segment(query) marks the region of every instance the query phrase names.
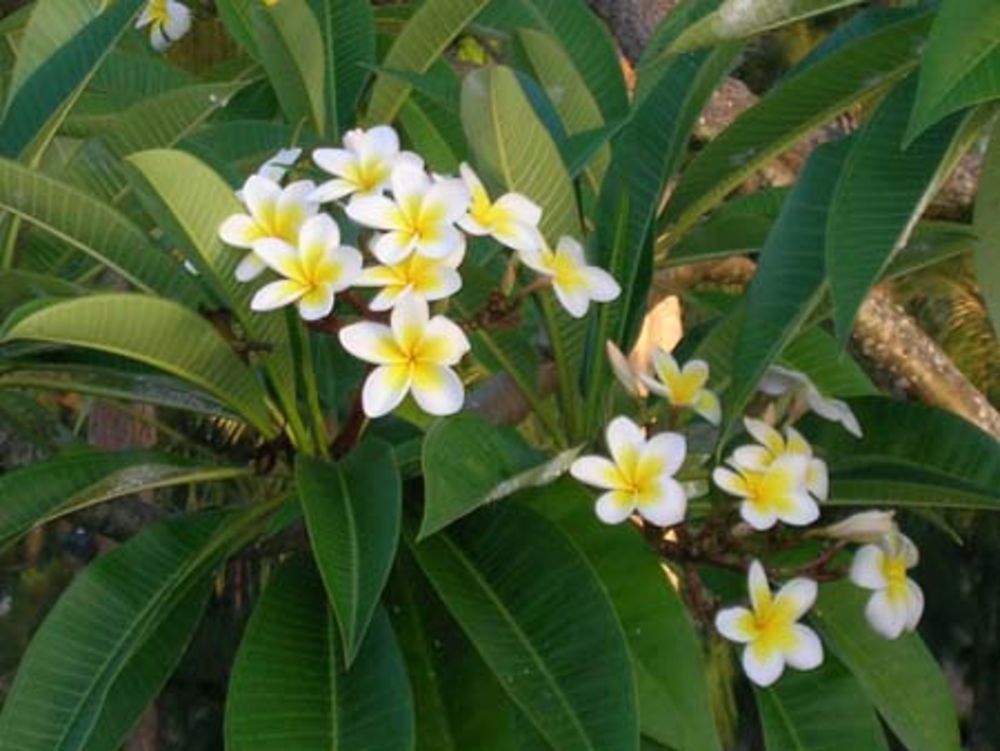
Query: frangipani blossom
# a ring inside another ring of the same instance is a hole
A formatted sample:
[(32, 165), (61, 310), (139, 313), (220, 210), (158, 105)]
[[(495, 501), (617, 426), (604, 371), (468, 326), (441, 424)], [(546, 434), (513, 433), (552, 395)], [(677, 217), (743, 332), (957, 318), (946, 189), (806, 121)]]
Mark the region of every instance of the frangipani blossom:
[[(293, 147), (280, 150), (262, 164), (255, 174), (259, 176), (280, 184), (289, 170), (295, 165), (302, 153), (302, 148)], [(243, 189), (236, 191), (237, 199), (244, 201)]]
[(804, 373), (778, 366), (771, 366), (758, 386), (760, 391), (770, 396), (779, 396), (792, 391), (801, 402), (803, 408), (808, 408), (825, 419), (839, 423), (854, 436), (861, 438), (863, 434), (861, 426), (847, 403), (839, 399), (823, 396), (818, 389)]
[(742, 446), (734, 451), (733, 460), (736, 465), (742, 468), (757, 471), (763, 470), (781, 456), (788, 454), (796, 454), (804, 456), (808, 459), (806, 478), (807, 489), (817, 500), (822, 501), (828, 499), (829, 489), (828, 469), (825, 462), (813, 455), (812, 447), (801, 434), (791, 426), (785, 427), (785, 436), (764, 421), (751, 418), (744, 418), (744, 424), (748, 432), (757, 440), (758, 444)]
[(924, 606), (924, 597), (921, 588), (907, 576), (907, 570), (916, 566), (919, 561), (919, 552), (911, 540), (901, 533), (896, 532), (885, 536), (877, 545), (871, 544), (861, 547), (855, 555), (850, 572), (851, 581), (860, 587), (874, 591), (865, 608), (865, 615), (873, 630), (887, 639), (895, 639), (905, 631), (914, 631), (921, 617)]
[(607, 491), (597, 499), (596, 514), (606, 524), (618, 524), (637, 511), (643, 519), (665, 528), (683, 520), (687, 506), (687, 499), (684, 489), (674, 476), (683, 463), (686, 455), (686, 442), (683, 435), (669, 432), (661, 433), (647, 440), (643, 429), (626, 417), (619, 416), (610, 422), (606, 431), (606, 439), (612, 460), (599, 456), (585, 456), (575, 460), (570, 469), (571, 474), (580, 481)]
[[(307, 199), (314, 188), (312, 181), (297, 181), (283, 188), (274, 181), (258, 175), (249, 177), (243, 188), (243, 201), (248, 210), (247, 214), (236, 214), (227, 218), (219, 228), (219, 237), (228, 245), (251, 250), (258, 241), (268, 238), (280, 240), (295, 247), (299, 232), (305, 221), (317, 213), (319, 205)], [(236, 268), (235, 275), (239, 281), (246, 282), (254, 279), (265, 270), (266, 264), (255, 252), (249, 252)]]
[(805, 486), (808, 467), (808, 458), (800, 454), (783, 454), (761, 471), (752, 470), (739, 466), (732, 458), (728, 461), (734, 468), (721, 466), (714, 468), (712, 476), (713, 482), (727, 493), (741, 498), (740, 515), (753, 528), (758, 531), (770, 529), (779, 521), (792, 525), (803, 526), (810, 524), (819, 517), (819, 508)]
[(857, 543), (879, 543), (885, 536), (898, 532), (898, 528), (894, 519), (895, 511), (872, 510), (856, 513), (840, 521), (828, 526), (810, 531), (808, 536), (823, 537)]
[(519, 255), (523, 263), (538, 273), (551, 278), (554, 291), (561, 305), (575, 318), (582, 318), (586, 313), (592, 301), (609, 302), (619, 297), (621, 289), (614, 277), (605, 270), (587, 264), (582, 245), (571, 237), (563, 236), (559, 240), (554, 251), (543, 244), (538, 250), (522, 251)]
[(713, 425), (718, 425), (721, 419), (721, 407), (718, 397), (705, 387), (709, 377), (709, 365), (703, 360), (690, 360), (681, 368), (673, 356), (662, 349), (658, 348), (653, 352), (653, 366), (656, 377), (642, 376), (643, 381), (650, 391), (666, 398), (673, 407), (689, 407)]
[(392, 171), (391, 180), (393, 199), (380, 195), (354, 197), (347, 207), (347, 214), (355, 222), (383, 232), (374, 239), (371, 245), (372, 250), (381, 263), (388, 265), (397, 264), (415, 252), (433, 258), (445, 258), (465, 248), (465, 237), (454, 225), (465, 214), (469, 204), (468, 190), (459, 179), (445, 178), (434, 181), (422, 170), (408, 164), (400, 164)]
[(652, 360), (654, 351), (661, 349), (669, 353), (676, 345), (682, 336), (681, 313), (679, 300), (676, 296), (670, 295), (661, 300), (648, 311), (644, 318), (638, 338), (627, 358), (613, 341), (606, 342), (606, 352), (614, 374), (629, 394), (645, 399), (649, 392), (642, 380), (642, 375), (649, 375), (652, 371)]
[(344, 135), (344, 148), (321, 148), (313, 151), (313, 160), (323, 170), (334, 175), (334, 179), (322, 183), (309, 198), (320, 203), (332, 202), (350, 195), (369, 196), (380, 194), (389, 187), (392, 172), (398, 164), (407, 164), (418, 171), (423, 169), (423, 160), (413, 152), (400, 151), (399, 137), (391, 126), (379, 125), (368, 130), (354, 129)]
[(542, 215), (541, 208), (525, 196), (514, 192), (507, 193), (492, 202), (482, 182), (469, 165), (463, 162), (460, 166), (460, 175), (470, 194), (471, 204), (467, 214), (457, 224), (468, 234), (478, 236), (490, 235), (500, 243), (517, 251), (534, 251), (542, 244), (537, 227)]
[(184, 4), (175, 0), (149, 0), (136, 22), (135, 28), (149, 27), (150, 42), (154, 49), (161, 52), (188, 33), (191, 27), (191, 13), (189, 8)]
[(773, 597), (764, 570), (759, 561), (754, 560), (749, 567), (748, 582), (751, 608), (733, 607), (720, 610), (715, 619), (716, 628), (721, 635), (731, 641), (746, 645), (742, 657), (744, 671), (750, 680), (762, 687), (770, 686), (780, 678), (786, 665), (799, 670), (810, 670), (820, 666), (824, 657), (822, 643), (812, 629), (798, 622), (813, 605), (817, 594), (817, 584), (810, 579), (796, 578), (788, 581)]
[(466, 335), (454, 322), (440, 315), (430, 318), (427, 303), (416, 296), (406, 295), (397, 302), (392, 312), (389, 326), (371, 322), (351, 324), (340, 331), (340, 340), (345, 349), (358, 358), (377, 365), (365, 382), (362, 393), (362, 405), (366, 415), (373, 418), (390, 413), (411, 391), (419, 407), (432, 415), (450, 415), (460, 410), (464, 402), (464, 386), (453, 368), (470, 348)]
[(284, 278), (266, 285), (257, 292), (251, 303), (251, 309), (258, 311), (272, 310), (296, 302), (302, 319), (316, 320), (326, 317), (333, 310), (335, 293), (348, 288), (361, 274), (363, 260), (360, 252), (355, 248), (340, 245), (340, 231), (335, 221), (327, 215), (322, 214), (312, 217), (304, 223), (299, 234), (297, 248), (282, 240), (267, 238), (257, 241), (253, 250), (267, 265)]
[(464, 257), (464, 249), (460, 249), (444, 259), (431, 258), (418, 254), (413, 254), (399, 263), (391, 266), (381, 265), (366, 268), (356, 283), (358, 286), (381, 287), (381, 291), (368, 303), (372, 311), (390, 310), (403, 295), (410, 294), (429, 302), (447, 298), (461, 289), (462, 281), (457, 270)]

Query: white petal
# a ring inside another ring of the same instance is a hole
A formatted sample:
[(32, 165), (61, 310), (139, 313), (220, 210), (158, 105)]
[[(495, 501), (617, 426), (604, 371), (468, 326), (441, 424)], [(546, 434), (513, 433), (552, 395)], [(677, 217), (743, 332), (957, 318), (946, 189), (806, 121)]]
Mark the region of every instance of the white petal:
[(829, 481), (827, 465), (823, 460), (816, 458), (811, 458), (807, 472), (807, 488), (811, 494), (821, 501), (827, 500), (829, 493)]
[(269, 267), (286, 278), (299, 278), (301, 270), (298, 251), (292, 246), (282, 240), (274, 238), (264, 238), (254, 243), (254, 253)]
[(574, 461), (570, 468), (570, 474), (579, 481), (592, 486), (605, 489), (612, 489), (616, 487), (619, 473), (614, 463), (603, 457), (594, 455), (582, 456)]
[(362, 274), (363, 257), (360, 251), (350, 246), (331, 247), (327, 250), (325, 262), (329, 264), (336, 264), (340, 269), (339, 277), (330, 285), (334, 291), (341, 291), (355, 284)]
[(782, 453), (785, 447), (785, 443), (784, 439), (778, 431), (763, 421), (748, 417), (744, 417), (744, 424), (749, 434), (759, 443), (768, 449), (771, 453), (776, 455)]
[(609, 423), (606, 429), (606, 442), (610, 453), (616, 464), (620, 466), (624, 457), (633, 452), (637, 454), (641, 452), (645, 443), (645, 434), (641, 427), (625, 416), (618, 416)]
[(371, 245), (371, 249), (378, 260), (385, 265), (395, 265), (407, 259), (414, 250), (415, 244), (407, 234), (400, 232), (387, 232), (374, 238)]
[(390, 125), (379, 125), (371, 128), (363, 135), (361, 151), (366, 159), (372, 159), (377, 158), (388, 162), (395, 158), (399, 151), (400, 143), (396, 132)]
[(368, 377), (365, 382), (362, 393), (362, 404), (365, 414), (371, 418), (377, 418), (389, 413), (402, 402), (410, 388), (410, 380), (408, 369), (403, 366), (381, 365), (374, 370)]
[(892, 535), (888, 538), (892, 547), (896, 551), (896, 555), (901, 556), (904, 560), (906, 567), (911, 568), (915, 566), (919, 563), (919, 550), (910, 538), (898, 531), (895, 535)]
[(423, 158), (411, 151), (401, 151), (396, 156), (393, 162), (393, 169), (398, 166), (403, 165), (416, 170), (425, 170), (425, 164)]
[(228, 245), (243, 248), (250, 248), (255, 240), (260, 236), (257, 225), (253, 218), (244, 214), (237, 214), (229, 217), (220, 225), (218, 233), (221, 240)]
[(717, 614), (715, 620), (716, 630), (725, 638), (736, 643), (746, 643), (752, 640), (754, 634), (745, 627), (753, 618), (753, 614), (748, 609), (741, 607), (722, 608)]
[(342, 176), (357, 165), (357, 156), (349, 150), (336, 148), (322, 148), (314, 150), (312, 157), (315, 164), (325, 171), (333, 175)]
[(518, 221), (530, 226), (537, 226), (541, 220), (542, 208), (522, 194), (512, 192), (503, 195), (495, 201), (495, 206), (510, 212)]
[(455, 179), (444, 179), (433, 184), (427, 192), (423, 204), (423, 210), (432, 210), (439, 209), (443, 215), (443, 221), (447, 223), (454, 223), (464, 216), (469, 208), (470, 200), (469, 190), (461, 180)]
[(788, 665), (799, 670), (813, 670), (823, 663), (824, 653), (821, 641), (813, 630), (801, 624), (793, 624), (792, 628), (795, 635), (795, 645), (784, 653), (784, 658)]
[(244, 200), (253, 218), (261, 223), (269, 224), (277, 207), (277, 203), (282, 191), (279, 185), (273, 181), (257, 175), (252, 175), (245, 182), (242, 189)]
[(357, 196), (352, 199), (346, 208), (346, 212), (349, 218), (358, 223), (371, 228), (388, 231), (400, 228), (400, 213), (395, 203), (384, 196), (378, 195), (370, 195), (368, 196)]
[[(494, 230), (493, 235), (495, 239), (505, 246), (520, 252), (530, 252), (540, 247), (543, 242), (537, 228), (520, 221), (510, 221), (508, 227)], [(465, 228), (460, 222), (465, 220), (466, 224), (479, 225), (469, 217), (459, 222)], [(485, 234), (485, 231), (477, 233), (473, 231), (471, 234)]]
[(759, 612), (767, 606), (771, 601), (771, 592), (766, 573), (764, 568), (758, 559), (754, 559), (749, 566), (747, 575), (748, 581), (748, 591), (752, 607), (755, 612)]
[(335, 297), (332, 285), (323, 285), (300, 298), (298, 305), (300, 316), (307, 321), (320, 320), (329, 315), (334, 305)]
[(314, 246), (324, 249), (337, 248), (340, 244), (340, 232), (336, 221), (330, 216), (326, 214), (319, 214), (310, 218), (302, 225), (298, 244), (300, 249), (306, 249)]
[(339, 331), (339, 339), (345, 350), (354, 356), (362, 360), (382, 365), (399, 362), (399, 354), (391, 329), (383, 324), (365, 321), (346, 326)]
[(546, 276), (552, 276), (553, 272), (549, 262), (550, 256), (543, 252), (542, 248), (527, 250), (520, 250), (518, 253), (519, 260), (525, 265), (537, 273)]
[(775, 683), (783, 673), (785, 664), (782, 655), (776, 650), (765, 653), (755, 648), (754, 644), (750, 644), (744, 650), (742, 660), (744, 671), (750, 680), (761, 687), (766, 687)]
[(251, 302), (251, 309), (257, 311), (270, 311), (284, 306), (299, 299), (305, 291), (301, 285), (285, 280), (280, 280), (268, 284), (257, 291)]
[(739, 497), (745, 497), (747, 494), (747, 487), (745, 482), (741, 475), (726, 467), (718, 466), (712, 471), (712, 480), (715, 485), (727, 493)]
[(748, 501), (744, 501), (740, 506), (739, 511), (742, 518), (754, 529), (758, 531), (764, 531), (770, 529), (777, 523), (778, 517), (772, 510), (762, 510)]
[(850, 579), (856, 585), (867, 589), (878, 590), (884, 589), (888, 583), (883, 571), (883, 566), (885, 559), (885, 555), (882, 549), (876, 545), (864, 545), (855, 552), (850, 571)]
[(675, 480), (671, 478), (663, 478), (659, 484), (659, 492), (656, 498), (648, 500), (642, 499), (638, 506), (639, 514), (645, 519), (655, 525), (662, 527), (672, 526), (684, 520), (687, 507), (687, 497), (682, 486)]
[(922, 590), (917, 583), (909, 578), (906, 583), (908, 594), (907, 615), (905, 628), (910, 631), (915, 630), (922, 616), (925, 602)]
[(781, 510), (778, 514), (778, 518), (786, 524), (796, 526), (806, 526), (816, 521), (820, 515), (819, 507), (813, 498), (804, 490), (792, 495), (793, 502), (790, 508)]
[(685, 436), (679, 433), (665, 432), (653, 436), (645, 445), (642, 451), (642, 456), (644, 460), (648, 457), (658, 458), (663, 464), (663, 474), (673, 476), (684, 463), (687, 448)]
[(460, 378), (450, 367), (423, 365), (414, 371), (411, 388), (413, 396), (419, 406), (427, 413), (438, 416), (444, 416), (456, 413), (462, 408), (464, 401), (464, 387)]
[(428, 258), (442, 259), (464, 249), (465, 241), (461, 232), (453, 226), (441, 226), (434, 242), (423, 238), (417, 245), (417, 251)]
[(235, 278), (241, 282), (248, 282), (253, 280), (262, 274), (267, 267), (263, 260), (253, 252), (245, 254), (235, 270)]
[(740, 468), (757, 472), (764, 471), (770, 464), (774, 457), (767, 448), (758, 444), (747, 444), (736, 448), (731, 457), (731, 463)]
[(433, 349), (434, 361), (441, 365), (452, 366), (458, 363), (471, 348), (469, 341), (464, 331), (454, 322), (442, 315), (438, 315), (431, 319), (424, 328), (424, 348), (429, 347)]
[(606, 524), (618, 524), (628, 519), (634, 510), (634, 505), (622, 502), (623, 494), (613, 491), (604, 494), (599, 497), (595, 504), (595, 512), (599, 519)]
[(422, 335), (429, 322), (429, 313), (427, 303), (414, 295), (406, 295), (398, 301), (391, 315), (390, 322), (394, 338), (399, 343), (409, 342), (414, 336)]
[(703, 389), (698, 393), (693, 409), (709, 423), (716, 426), (720, 424), (722, 415), (720, 402), (718, 396), (713, 392), (707, 389)]
[(191, 13), (187, 6), (178, 2), (170, 1), (168, 5), (167, 19), (163, 27), (163, 32), (167, 36), (171, 43), (177, 41), (187, 34), (191, 27)]
[(578, 319), (585, 316), (590, 304), (590, 299), (586, 290), (582, 289), (567, 290), (557, 282), (553, 282), (553, 289), (557, 298), (564, 309), (573, 317)]
[(352, 183), (342, 179), (337, 178), (323, 183), (307, 196), (310, 201), (318, 203), (329, 203), (340, 199), (356, 191), (357, 187)]
[(866, 605), (865, 614), (867, 620), (875, 632), (887, 639), (895, 639), (901, 634), (908, 620), (908, 608), (905, 600), (894, 600), (889, 597), (887, 591), (881, 590), (873, 594)]
[(430, 189), (431, 183), (430, 179), (423, 170), (414, 168), (411, 164), (403, 163), (394, 167), (391, 177), (391, 182), (394, 199), (401, 205), (405, 205), (410, 201), (422, 199), (425, 193)]
[(609, 339), (606, 343), (606, 353), (612, 372), (620, 383), (630, 395), (641, 396), (640, 389), (641, 382), (633, 370), (631, 364), (615, 343)]
[(586, 268), (584, 272), (588, 281), (589, 295), (592, 300), (599, 302), (609, 302), (617, 299), (621, 292), (621, 287), (610, 273), (600, 268), (591, 266)]
[(790, 580), (783, 585), (775, 597), (775, 602), (780, 604), (790, 615), (795, 620), (799, 619), (814, 605), (817, 595), (817, 583), (810, 579), (799, 577)]
[(586, 265), (585, 253), (582, 244), (573, 237), (564, 235), (559, 238), (556, 246), (556, 250), (568, 255), (581, 266)]

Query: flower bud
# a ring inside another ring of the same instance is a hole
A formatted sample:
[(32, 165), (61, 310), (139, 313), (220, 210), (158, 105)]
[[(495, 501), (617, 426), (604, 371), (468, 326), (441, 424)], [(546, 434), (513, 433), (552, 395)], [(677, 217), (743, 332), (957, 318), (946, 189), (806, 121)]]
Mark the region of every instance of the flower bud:
[(812, 531), (809, 536), (817, 536), (859, 543), (876, 543), (884, 537), (897, 531), (897, 526), (894, 520), (895, 511), (882, 511), (876, 510), (856, 513), (834, 524)]

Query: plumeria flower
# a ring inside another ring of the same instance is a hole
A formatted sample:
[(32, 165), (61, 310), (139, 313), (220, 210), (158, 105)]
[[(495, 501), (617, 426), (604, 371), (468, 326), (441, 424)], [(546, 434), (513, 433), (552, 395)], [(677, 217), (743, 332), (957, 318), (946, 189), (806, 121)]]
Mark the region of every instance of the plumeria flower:
[(661, 433), (647, 440), (643, 429), (626, 417), (619, 416), (610, 422), (606, 431), (606, 439), (612, 460), (599, 456), (583, 456), (571, 464), (570, 473), (584, 483), (606, 490), (596, 502), (596, 515), (607, 524), (619, 524), (636, 511), (644, 519), (658, 526), (667, 527), (682, 521), (686, 512), (687, 498), (684, 489), (674, 476), (683, 463), (686, 455), (686, 441), (682, 434), (667, 432)]
[(690, 407), (713, 425), (718, 425), (721, 419), (721, 407), (718, 397), (705, 387), (709, 377), (709, 365), (703, 360), (690, 360), (681, 368), (673, 356), (659, 347), (653, 354), (653, 366), (656, 378), (646, 375), (640, 376), (650, 391), (666, 398), (673, 407)]
[(914, 631), (921, 617), (924, 606), (924, 597), (921, 588), (907, 576), (907, 570), (916, 566), (919, 560), (919, 552), (911, 540), (901, 533), (895, 532), (882, 538), (879, 543), (862, 546), (855, 555), (850, 572), (850, 578), (856, 585), (874, 591), (865, 609), (866, 618), (873, 629), (886, 639), (895, 639), (905, 631)]
[(319, 214), (308, 219), (302, 226), (298, 239), (297, 247), (277, 238), (264, 238), (254, 243), (254, 252), (272, 269), (284, 278), (266, 285), (257, 292), (251, 302), (251, 308), (256, 311), (270, 311), (296, 302), (301, 316), (304, 320), (316, 320), (326, 317), (333, 310), (335, 294), (349, 287), (361, 275), (363, 260), (361, 254), (356, 248), (340, 245), (340, 231), (335, 221), (327, 215)]
[(553, 288), (561, 305), (575, 318), (581, 318), (586, 314), (591, 301), (610, 302), (619, 296), (621, 289), (615, 278), (605, 270), (587, 264), (582, 245), (571, 237), (563, 236), (559, 240), (554, 251), (543, 244), (539, 249), (519, 253), (522, 262), (538, 273), (551, 278)]
[(338, 200), (350, 195), (367, 196), (382, 194), (390, 185), (390, 179), (394, 168), (399, 164), (407, 164), (417, 170), (423, 170), (423, 160), (414, 153), (400, 150), (399, 136), (391, 126), (379, 125), (368, 130), (354, 129), (344, 135), (344, 148), (321, 148), (313, 151), (313, 160), (323, 170), (334, 175), (334, 179), (322, 183), (309, 198), (320, 203)]
[(791, 391), (801, 403), (800, 410), (809, 409), (825, 419), (839, 423), (854, 436), (861, 438), (863, 434), (861, 426), (847, 403), (835, 398), (823, 396), (818, 389), (804, 373), (778, 366), (770, 366), (758, 387), (760, 391), (770, 396), (780, 396)]
[[(302, 153), (302, 148), (293, 147), (286, 149), (281, 149), (263, 163), (255, 174), (259, 176), (280, 184), (289, 170), (296, 164)], [(244, 194), (242, 188), (236, 192), (237, 199), (244, 201)]]
[(899, 531), (894, 519), (895, 511), (887, 511), (873, 510), (856, 513), (840, 521), (822, 528), (810, 531), (807, 535), (815, 537), (823, 537), (857, 543), (877, 543), (887, 536)]
[(728, 640), (746, 645), (742, 657), (744, 671), (750, 680), (762, 687), (770, 686), (780, 678), (786, 665), (799, 670), (812, 670), (822, 663), (824, 655), (821, 641), (812, 629), (798, 622), (813, 605), (817, 595), (817, 584), (808, 578), (796, 578), (788, 581), (773, 597), (764, 570), (759, 561), (754, 560), (749, 567), (748, 584), (751, 608), (733, 607), (720, 610), (715, 619), (716, 630)]
[(457, 270), (464, 257), (464, 247), (444, 259), (431, 258), (418, 254), (413, 254), (396, 265), (379, 265), (365, 269), (356, 284), (360, 286), (381, 287), (380, 292), (368, 303), (372, 311), (390, 310), (403, 295), (410, 294), (429, 302), (447, 298), (460, 290), (462, 285), (461, 278)]
[(427, 303), (415, 295), (404, 295), (393, 308), (389, 326), (371, 322), (351, 324), (340, 331), (340, 340), (345, 349), (358, 358), (377, 365), (365, 382), (362, 392), (362, 404), (365, 414), (373, 418), (387, 414), (398, 406), (408, 393), (412, 393), (419, 407), (432, 415), (450, 415), (460, 410), (464, 401), (464, 386), (453, 368), (470, 348), (466, 335), (454, 322), (441, 315), (430, 318)]
[(423, 170), (406, 163), (398, 165), (392, 172), (391, 180), (393, 199), (380, 195), (355, 197), (347, 206), (347, 214), (355, 222), (382, 231), (372, 242), (371, 247), (377, 258), (385, 265), (395, 265), (415, 252), (433, 258), (445, 258), (465, 248), (465, 237), (454, 225), (465, 214), (469, 204), (469, 194), (463, 183), (458, 179), (446, 178), (433, 181)]
[(175, 0), (149, 0), (136, 22), (135, 28), (149, 27), (149, 33), (151, 44), (155, 50), (162, 52), (175, 42), (187, 34), (191, 27), (191, 13), (189, 8), (184, 4)]
[(500, 243), (517, 251), (536, 251), (541, 243), (538, 226), (543, 211), (538, 205), (519, 193), (509, 192), (492, 202), (482, 182), (469, 165), (463, 162), (460, 166), (460, 175), (470, 194), (471, 202), (467, 215), (458, 221), (458, 225), (468, 234), (478, 236), (490, 235)]
[[(297, 244), (299, 232), (305, 221), (317, 213), (318, 205), (307, 198), (314, 188), (312, 181), (297, 181), (283, 188), (274, 181), (258, 175), (249, 177), (243, 188), (243, 201), (248, 210), (247, 214), (236, 214), (227, 218), (219, 228), (219, 236), (227, 244), (252, 251), (255, 243), (266, 238), (279, 239), (292, 246)], [(237, 267), (235, 273), (237, 279), (243, 282), (253, 280), (265, 270), (266, 264), (255, 252), (249, 252)]]
[(810, 524), (818, 518), (819, 510), (815, 501), (808, 491), (806, 482), (808, 467), (808, 458), (801, 454), (786, 454), (772, 461), (766, 468), (759, 471), (741, 467), (732, 457), (728, 460), (732, 468), (721, 466), (714, 468), (712, 476), (713, 482), (726, 493), (742, 498), (740, 513), (745, 522), (758, 531), (770, 529), (779, 521), (792, 525), (803, 526)]
[(735, 450), (733, 456), (734, 463), (743, 468), (758, 471), (763, 470), (781, 456), (788, 454), (797, 454), (807, 457), (806, 486), (809, 492), (819, 501), (828, 499), (829, 489), (828, 469), (825, 461), (814, 456), (811, 445), (794, 427), (786, 426), (784, 435), (764, 421), (746, 417), (743, 421), (747, 431), (757, 440), (758, 444), (742, 446)]
[(609, 340), (606, 344), (606, 351), (613, 373), (628, 393), (640, 398), (645, 398), (648, 394), (648, 390), (641, 377), (652, 373), (652, 364), (653, 352), (659, 349), (669, 352), (676, 346), (682, 335), (680, 304), (677, 296), (669, 295), (659, 302), (645, 315), (639, 336), (627, 358), (617, 345)]

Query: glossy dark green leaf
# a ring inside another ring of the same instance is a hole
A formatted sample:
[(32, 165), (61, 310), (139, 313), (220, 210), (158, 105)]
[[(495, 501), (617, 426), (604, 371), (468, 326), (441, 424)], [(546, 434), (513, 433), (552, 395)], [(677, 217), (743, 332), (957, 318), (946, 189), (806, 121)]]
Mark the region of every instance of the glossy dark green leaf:
[(423, 445), (422, 465), (424, 477), (424, 512), (419, 532), (419, 539), (429, 536), (485, 504), (499, 500), (527, 487), (547, 484), (566, 471), (578, 452), (573, 450), (565, 452), (550, 460), (530, 447), (514, 429), (493, 425), (470, 411), (436, 421), (427, 433)]
[(402, 495), (399, 474), (391, 446), (375, 438), (363, 442), (343, 460), (335, 464), (312, 459), (300, 454), (296, 460), (296, 483), (314, 554), (342, 633), (346, 663), (350, 665), (358, 652), (388, 576), (396, 550), (400, 531)]
[(897, 87), (882, 103), (863, 128), (854, 137), (830, 203), (827, 218), (826, 258), (838, 335), (842, 342), (849, 336), (859, 307), (890, 261), (903, 244), (930, 197), (959, 133), (962, 118), (950, 117), (903, 150), (903, 137), (916, 89), (916, 79), (912, 78)]
[(876, 713), (853, 675), (833, 655), (826, 655), (823, 663), (818, 669), (802, 672), (789, 669), (774, 686), (767, 688), (754, 687), (754, 694), (761, 721), (767, 751), (838, 751), (849, 748), (853, 751), (888, 751), (888, 746)]
[(368, 0), (308, 0), (319, 23), (325, 48), (326, 129), (328, 137), (335, 140), (354, 124), (362, 93), (375, 60), (375, 24), (372, 6)]
[(872, 631), (863, 614), (867, 593), (846, 582), (821, 586), (814, 617), (827, 645), (850, 670), (888, 725), (909, 751), (956, 751), (961, 748), (953, 700), (945, 676), (918, 634), (907, 634), (894, 641), (885, 640)]
[(226, 751), (410, 751), (414, 746), (413, 711), (405, 667), (386, 615), (379, 610), (351, 668), (347, 669), (320, 577), (312, 563), (297, 557), (284, 564), (270, 582), (252, 614), (239, 649), (230, 684), (226, 713)]
[(535, 511), (557, 524), (583, 553), (607, 591), (624, 630), (632, 658), (639, 701), (640, 722), (643, 734), (678, 751), (717, 751), (722, 748), (715, 725), (701, 642), (684, 604), (663, 570), (661, 563), (636, 528), (630, 525), (606, 526), (598, 520), (593, 509), (593, 495), (574, 481), (565, 480), (524, 494), (521, 499)]
[(415, 546), (416, 558), (434, 588), (515, 703), (555, 751), (637, 751), (639, 733), (635, 691), (626, 641), (608, 596), (583, 556), (553, 523), (516, 504), (501, 504), (473, 515)]
[(965, 507), (1000, 510), (1000, 444), (991, 436), (952, 413), (923, 405), (874, 396), (848, 400), (864, 432), (863, 439), (856, 439), (837, 425), (810, 416), (802, 426), (808, 438), (824, 450), (831, 472), (831, 502), (846, 504), (874, 504)]
[(974, 229), (978, 239), (975, 245), (974, 258), (976, 279), (990, 315), (994, 332), (1000, 335), (1000, 130), (994, 129), (986, 157), (983, 163), (974, 216)]

